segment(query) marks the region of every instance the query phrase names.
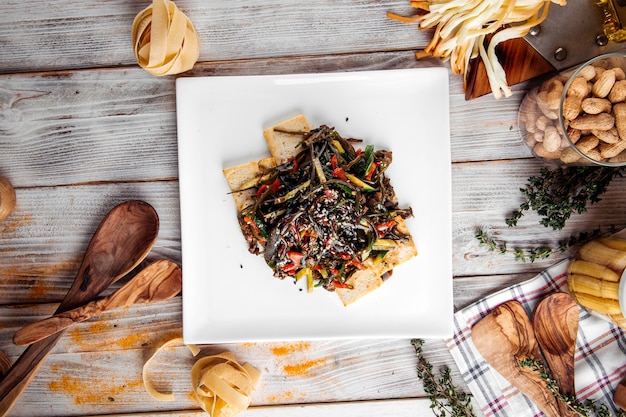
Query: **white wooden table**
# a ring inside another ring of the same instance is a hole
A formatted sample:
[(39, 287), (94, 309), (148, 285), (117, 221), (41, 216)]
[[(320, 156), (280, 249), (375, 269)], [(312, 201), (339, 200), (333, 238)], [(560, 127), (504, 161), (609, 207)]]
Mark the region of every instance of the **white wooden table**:
[[(0, 349), (15, 360), (24, 349), (12, 344), (12, 335), (19, 327), (50, 315), (71, 284), (89, 238), (106, 212), (120, 201), (139, 198), (155, 206), (161, 219), (160, 236), (150, 257), (181, 261), (175, 98), (175, 77), (156, 78), (136, 66), (129, 35), (133, 19), (150, 1), (4, 0), (0, 30), (0, 173), (16, 187), (17, 207), (10, 217), (0, 223)], [(491, 95), (465, 102), (462, 79), (450, 73), (450, 104), (452, 173), (454, 306), (459, 309), (497, 290), (527, 279), (566, 255), (559, 255), (537, 263), (522, 263), (511, 257), (484, 251), (474, 236), (477, 227), (487, 227), (499, 238), (520, 246), (563, 239), (573, 232), (626, 223), (624, 180), (618, 179), (601, 201), (583, 216), (572, 217), (566, 229), (557, 233), (538, 225), (536, 216), (528, 215), (517, 228), (508, 228), (503, 220), (521, 203), (519, 188), (541, 168), (517, 135), (517, 110), (527, 85), (515, 85), (513, 97), (497, 101)], [(414, 51), (427, 45), (431, 33), (387, 19), (385, 12), (410, 13), (407, 0), (313, 0), (306, 2), (287, 0), (178, 0), (177, 5), (191, 18), (203, 42), (199, 62), (188, 76), (273, 74), (407, 68), (434, 64), (415, 60)], [(141, 375), (142, 364), (163, 340), (181, 334), (181, 296), (163, 304), (123, 308), (76, 326), (63, 337), (9, 415), (15, 416), (134, 415), (202, 415), (191, 395), (187, 372), (191, 358), (185, 347), (165, 351), (153, 376), (159, 388), (176, 392), (176, 402), (156, 402), (143, 389)], [(416, 359), (409, 340), (346, 340), (204, 346), (205, 353), (228, 350), (262, 370), (263, 379), (248, 416), (433, 415), (415, 371)], [(428, 340), (424, 351), (434, 366), (449, 365), (461, 390), (465, 386), (443, 340)]]

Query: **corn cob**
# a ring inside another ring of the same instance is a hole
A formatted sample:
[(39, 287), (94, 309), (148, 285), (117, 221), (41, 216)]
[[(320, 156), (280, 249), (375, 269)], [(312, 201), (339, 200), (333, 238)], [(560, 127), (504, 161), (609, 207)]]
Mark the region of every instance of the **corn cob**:
[(626, 329), (626, 318), (624, 318), (624, 316), (620, 314), (621, 315), (610, 315), (611, 321), (616, 324), (623, 329)]
[(570, 262), (568, 269), (568, 274), (574, 274), (585, 275), (613, 282), (619, 282), (620, 276), (616, 272), (605, 266), (592, 262), (581, 260), (574, 260)]
[(572, 296), (581, 306), (594, 311), (611, 316), (612, 315), (621, 315), (621, 309), (618, 301), (616, 300), (602, 298), (595, 296), (583, 293), (577, 293), (573, 291), (571, 293)]
[(606, 266), (615, 271), (621, 274), (621, 273), (626, 267), (626, 252), (609, 247), (597, 241), (591, 241), (582, 246), (579, 250), (578, 255), (584, 260)]
[(619, 300), (619, 283), (607, 281), (589, 276), (576, 274), (570, 274), (567, 278), (568, 285), (571, 291), (578, 293), (583, 293), (606, 299)]
[(602, 237), (604, 238), (599, 238), (598, 241), (599, 242), (611, 248), (623, 251), (626, 251), (626, 240), (624, 239), (613, 237)]

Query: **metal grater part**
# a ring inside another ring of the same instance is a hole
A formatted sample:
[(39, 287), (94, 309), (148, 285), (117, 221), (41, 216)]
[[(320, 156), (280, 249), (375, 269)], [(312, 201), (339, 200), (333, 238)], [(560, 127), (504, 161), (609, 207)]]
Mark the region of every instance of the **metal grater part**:
[(578, 65), (596, 56), (607, 53), (621, 51), (626, 49), (626, 43), (620, 43), (609, 41), (603, 31), (602, 25), (603, 21), (601, 9), (592, 1), (586, 0), (582, 1), (570, 0), (564, 7), (551, 3), (548, 16), (541, 24), (531, 29), (530, 33), (525, 36), (525, 40), (559, 71)]

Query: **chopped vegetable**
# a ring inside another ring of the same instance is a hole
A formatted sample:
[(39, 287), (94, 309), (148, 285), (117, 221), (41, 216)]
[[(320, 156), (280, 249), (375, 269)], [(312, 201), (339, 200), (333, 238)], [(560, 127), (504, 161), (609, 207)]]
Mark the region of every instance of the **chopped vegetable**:
[(248, 243), (250, 252), (262, 255), (280, 280), (289, 277), (297, 281), (305, 277), (308, 291), (319, 285), (331, 291), (337, 288), (349, 288), (347, 281), (355, 271), (365, 268), (363, 264), (368, 258), (381, 260), (392, 245), (407, 241), (411, 238), (397, 229), (398, 219), (412, 216), (412, 210), (399, 208), (394, 191), (384, 172), (391, 162), (391, 153), (383, 150), (375, 151), (373, 146), (367, 146), (364, 150), (356, 149), (352, 145), (356, 140), (343, 138), (333, 128), (322, 126), (305, 134), (301, 150), (294, 158), (259, 175), (255, 184), (256, 198), (250, 206), (242, 209), (238, 216), (241, 229)]

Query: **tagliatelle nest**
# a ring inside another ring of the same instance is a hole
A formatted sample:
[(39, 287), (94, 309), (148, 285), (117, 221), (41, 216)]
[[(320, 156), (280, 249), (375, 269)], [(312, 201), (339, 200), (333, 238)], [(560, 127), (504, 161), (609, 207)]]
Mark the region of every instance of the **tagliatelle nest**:
[[(425, 49), (417, 53), (417, 57), (433, 56), (450, 62), (452, 73), (464, 75), (465, 81), (471, 59), (480, 57), (484, 63), (491, 88), (495, 98), (509, 97), (512, 93), (507, 83), (505, 72), (498, 60), (495, 49), (497, 45), (504, 41), (525, 36), (531, 28), (543, 22), (549, 13), (550, 2), (563, 6), (567, 4), (565, 0), (427, 0), (409, 2), (412, 7), (426, 12), (415, 16), (407, 17), (388, 12), (388, 17), (404, 22), (419, 22), (419, 29), (435, 29), (432, 39)], [(485, 49), (486, 38), (493, 34), (488, 44)]]
[(250, 404), (251, 396), (258, 386), (261, 376), (258, 370), (248, 363), (239, 364), (232, 353), (228, 352), (200, 358), (194, 365), (191, 371), (192, 382), (196, 399), (203, 409), (212, 417), (232, 417), (246, 410)]
[(157, 76), (178, 74), (191, 69), (199, 57), (200, 39), (189, 19), (171, 0), (153, 0), (152, 4), (138, 14), (133, 21), (132, 30), (132, 39), (134, 51), (138, 64), (144, 69), (152, 74)]
[[(190, 371), (191, 381), (195, 398), (197, 402), (210, 417), (232, 417), (248, 409), (252, 394), (260, 383), (261, 373), (254, 367), (248, 363), (240, 364), (232, 353), (227, 351), (219, 354), (202, 357), (195, 362)], [(160, 352), (166, 348), (184, 343), (182, 337), (175, 337), (163, 343), (144, 364), (142, 374), (143, 383), (146, 390), (153, 399), (160, 401), (175, 401), (174, 393), (164, 393), (156, 390), (148, 377), (152, 363)], [(200, 352), (200, 347), (189, 343), (187, 346), (194, 357)]]

